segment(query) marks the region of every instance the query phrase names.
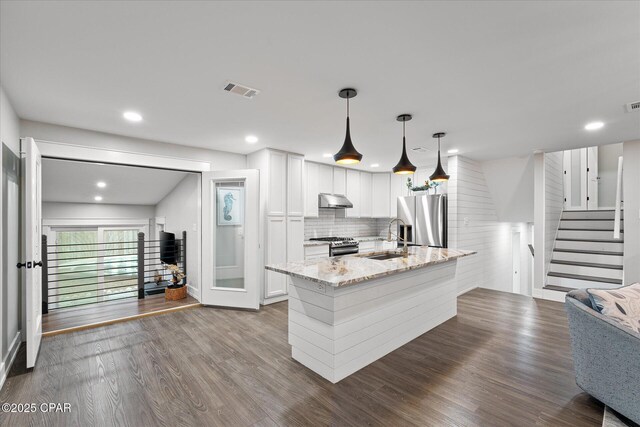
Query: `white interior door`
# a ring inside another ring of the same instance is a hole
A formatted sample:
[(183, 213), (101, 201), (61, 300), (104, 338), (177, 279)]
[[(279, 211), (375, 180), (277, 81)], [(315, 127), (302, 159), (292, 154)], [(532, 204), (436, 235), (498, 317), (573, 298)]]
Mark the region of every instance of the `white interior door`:
[(564, 210), (587, 210), (587, 148), (579, 149), (564, 151), (563, 163), (564, 175)]
[(21, 142), (21, 149), (24, 160), (24, 219), (25, 238), (24, 243), (24, 281), (26, 298), (24, 307), (26, 311), (26, 330), (27, 368), (35, 367), (42, 336), (42, 293), (41, 244), (42, 240), (41, 221), (41, 156), (33, 138), (24, 138)]
[(260, 262), (259, 251), (259, 170), (237, 170), (233, 171), (207, 172), (202, 174), (202, 214), (203, 232), (202, 239), (203, 269), (202, 304), (241, 308), (258, 309), (260, 293), (259, 282), (259, 266)]

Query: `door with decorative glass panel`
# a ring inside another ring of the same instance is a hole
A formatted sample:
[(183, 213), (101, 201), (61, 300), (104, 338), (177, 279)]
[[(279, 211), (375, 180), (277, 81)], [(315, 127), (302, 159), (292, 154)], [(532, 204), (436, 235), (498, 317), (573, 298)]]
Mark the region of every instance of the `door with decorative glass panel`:
[(203, 284), (202, 289), (202, 303), (208, 305), (255, 309), (259, 308), (260, 251), (259, 244), (259, 173), (256, 169), (202, 173), (202, 226), (203, 230), (202, 245)]

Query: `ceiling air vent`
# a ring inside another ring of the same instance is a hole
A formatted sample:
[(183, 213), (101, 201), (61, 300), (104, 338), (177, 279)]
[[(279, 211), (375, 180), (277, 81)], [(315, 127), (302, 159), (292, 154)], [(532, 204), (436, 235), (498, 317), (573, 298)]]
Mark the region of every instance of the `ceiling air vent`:
[(428, 153), (433, 151), (434, 150), (430, 150), (424, 147), (415, 147), (410, 149), (412, 150), (410, 151), (421, 153)]
[(250, 87), (231, 82), (228, 81), (225, 85), (223, 89), (225, 91), (242, 96), (246, 98), (251, 99), (261, 92), (257, 89), (251, 88)]
[(633, 112), (640, 112), (640, 101), (635, 102), (626, 104), (626, 110), (628, 113)]

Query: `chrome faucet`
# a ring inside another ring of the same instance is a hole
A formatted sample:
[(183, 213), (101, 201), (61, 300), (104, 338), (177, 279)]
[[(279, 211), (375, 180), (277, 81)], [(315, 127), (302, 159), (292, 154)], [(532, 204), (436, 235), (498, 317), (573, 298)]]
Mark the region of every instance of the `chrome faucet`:
[[(405, 221), (399, 218), (394, 218), (389, 222), (388, 229), (388, 234), (387, 241), (393, 241), (391, 236), (395, 236), (399, 240), (403, 242), (402, 254), (404, 258), (408, 257), (407, 237), (408, 233), (408, 226)], [(391, 227), (394, 222), (401, 222), (404, 230), (404, 237), (401, 237), (396, 234), (392, 233)]]

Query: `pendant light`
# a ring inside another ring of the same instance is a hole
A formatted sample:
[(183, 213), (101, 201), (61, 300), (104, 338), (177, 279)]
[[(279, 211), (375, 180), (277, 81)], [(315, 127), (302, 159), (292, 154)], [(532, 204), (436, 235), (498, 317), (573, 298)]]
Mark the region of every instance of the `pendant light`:
[(450, 176), (446, 173), (441, 164), (440, 149), (440, 138), (446, 135), (444, 132), (433, 133), (433, 138), (438, 138), (438, 161), (437, 166), (434, 172), (429, 179), (435, 182), (445, 182), (449, 180)]
[(338, 92), (340, 97), (347, 100), (346, 136), (343, 145), (338, 153), (333, 156), (334, 160), (337, 164), (347, 165), (360, 163), (363, 155), (356, 150), (351, 140), (350, 131), (349, 106), (349, 100), (357, 95), (356, 89), (346, 88)]
[(403, 124), (403, 148), (401, 157), (397, 165), (392, 168), (393, 172), (400, 175), (411, 174), (415, 173), (416, 167), (410, 161), (407, 155), (406, 150), (405, 123), (411, 120), (412, 116), (409, 114), (402, 114), (397, 117), (397, 121), (401, 121)]

